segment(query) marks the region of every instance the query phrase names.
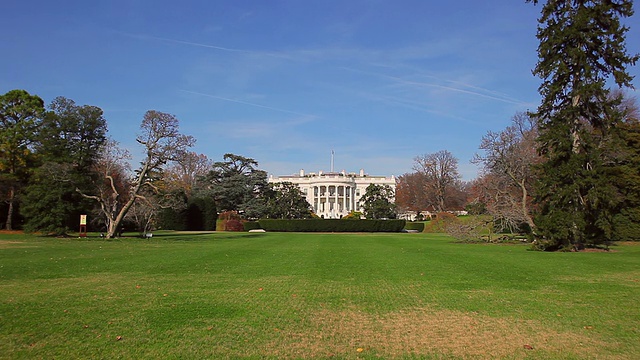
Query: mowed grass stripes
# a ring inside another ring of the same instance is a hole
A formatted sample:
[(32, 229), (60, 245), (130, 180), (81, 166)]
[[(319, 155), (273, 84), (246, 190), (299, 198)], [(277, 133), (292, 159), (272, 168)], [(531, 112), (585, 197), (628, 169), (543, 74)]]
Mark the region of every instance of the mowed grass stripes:
[(545, 253), (528, 251), (525, 245), (473, 245), (456, 243), (446, 236), (430, 234), (293, 234), (289, 233), (235, 234), (225, 233), (197, 234), (163, 233), (150, 240), (53, 239), (0, 234), (0, 359), (56, 358), (343, 358), (347, 359), (430, 358), (591, 358), (640, 359), (640, 312), (636, 303), (640, 296), (640, 245), (623, 243), (607, 253)]

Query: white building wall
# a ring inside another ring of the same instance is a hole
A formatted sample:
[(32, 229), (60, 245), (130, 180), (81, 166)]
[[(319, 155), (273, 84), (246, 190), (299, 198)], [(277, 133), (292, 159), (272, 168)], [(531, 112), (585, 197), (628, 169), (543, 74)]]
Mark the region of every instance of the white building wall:
[(306, 199), (312, 207), (314, 213), (323, 218), (340, 218), (347, 215), (352, 211), (362, 211), (361, 199), (370, 184), (383, 185), (389, 185), (395, 192), (396, 180), (394, 176), (389, 177), (379, 176), (371, 176), (364, 173), (361, 169), (359, 174), (342, 172), (332, 172), (326, 173), (322, 172), (305, 174), (304, 170), (301, 170), (299, 174), (287, 176), (270, 176), (268, 180), (271, 183), (289, 182), (298, 185), (302, 192), (306, 195)]

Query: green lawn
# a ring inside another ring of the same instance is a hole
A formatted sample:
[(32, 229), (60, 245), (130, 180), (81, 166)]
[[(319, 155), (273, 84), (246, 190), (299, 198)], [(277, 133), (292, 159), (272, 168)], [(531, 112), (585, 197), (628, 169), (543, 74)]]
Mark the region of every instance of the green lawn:
[(358, 359), (423, 358), (640, 359), (640, 244), (617, 245), (611, 252), (547, 253), (528, 251), (526, 245), (472, 245), (455, 243), (445, 236), (433, 234), (236, 234), (226, 233), (200, 234), (157, 233), (151, 240), (56, 239), (0, 234), (0, 359), (79, 358), (90, 359), (179, 358), (189, 359), (254, 358), (333, 358)]

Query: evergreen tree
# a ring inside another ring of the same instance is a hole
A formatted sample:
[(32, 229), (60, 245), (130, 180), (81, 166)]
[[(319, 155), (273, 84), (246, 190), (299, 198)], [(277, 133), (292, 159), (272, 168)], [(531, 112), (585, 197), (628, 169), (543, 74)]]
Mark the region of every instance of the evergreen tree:
[(91, 183), (92, 165), (97, 161), (101, 147), (106, 143), (107, 123), (100, 108), (87, 105), (79, 106), (72, 100), (60, 96), (52, 101), (49, 111), (44, 116), (39, 130), (35, 147), (40, 165), (25, 191), (23, 211), (26, 218), (25, 231), (41, 231), (57, 235), (65, 234), (69, 229), (76, 229), (80, 214), (87, 214), (93, 206), (91, 202), (81, 197), (75, 188), (87, 188)]
[(267, 173), (263, 170), (258, 169), (258, 162), (254, 159), (228, 153), (223, 156), (223, 162), (216, 162), (212, 165), (212, 169), (204, 178), (202, 184), (215, 200), (215, 204), (218, 211), (236, 211), (244, 215), (249, 218), (259, 218), (266, 212), (266, 205), (265, 200), (262, 196), (267, 188)]
[[(613, 218), (617, 207), (616, 186), (609, 180), (605, 151), (608, 138), (622, 120), (618, 108), (620, 97), (611, 97), (606, 82), (612, 80), (619, 86), (631, 87), (632, 78), (625, 69), (638, 60), (638, 55), (628, 55), (625, 45), (625, 35), (628, 30), (619, 20), (633, 15), (631, 0), (569, 0), (550, 0), (543, 5), (537, 34), (540, 44), (538, 48), (539, 60), (533, 73), (543, 80), (539, 90), (543, 98), (536, 115), (539, 130), (538, 147), (544, 159), (541, 166), (537, 193), (540, 210), (536, 223), (539, 233), (538, 245), (542, 249), (579, 248), (604, 242), (611, 238)], [(538, 0), (526, 0), (535, 4)]]
[(385, 218), (392, 219), (396, 218), (396, 209), (395, 204), (391, 201), (394, 197), (394, 190), (388, 185), (384, 185), (370, 184), (366, 189), (366, 191), (361, 200), (365, 216), (368, 219), (381, 219)]
[(265, 193), (266, 203), (266, 211), (265, 216), (269, 218), (282, 219), (302, 219), (311, 217), (310, 205), (306, 199), (305, 196), (297, 185), (290, 182), (281, 182), (283, 183), (269, 184), (268, 189)]
[(186, 209), (187, 215), (186, 224), (187, 230), (203, 230), (208, 231), (215, 230), (217, 215), (215, 205), (215, 203), (211, 197), (194, 197), (189, 200), (189, 204), (187, 210)]
[(613, 241), (640, 241), (640, 109), (634, 99), (626, 98), (621, 108), (624, 115), (623, 122), (612, 137), (617, 142), (607, 147), (616, 161), (615, 166), (610, 169), (611, 173), (610, 178), (618, 189), (619, 205), (613, 219)]
[(72, 180), (74, 176), (74, 170), (70, 164), (66, 163), (47, 162), (36, 169), (30, 179), (30, 184), (25, 191), (23, 203), (21, 210), (26, 219), (24, 227), (25, 231), (30, 232), (38, 231), (49, 235), (65, 235), (70, 229), (77, 228), (79, 223), (78, 198), (74, 191)]
[(0, 199), (6, 204), (5, 213), (5, 226), (7, 230), (12, 230), (16, 207), (21, 190), (27, 181), (34, 163), (32, 147), (36, 137), (44, 111), (44, 102), (40, 97), (30, 94), (24, 90), (12, 90), (0, 96), (0, 192)]

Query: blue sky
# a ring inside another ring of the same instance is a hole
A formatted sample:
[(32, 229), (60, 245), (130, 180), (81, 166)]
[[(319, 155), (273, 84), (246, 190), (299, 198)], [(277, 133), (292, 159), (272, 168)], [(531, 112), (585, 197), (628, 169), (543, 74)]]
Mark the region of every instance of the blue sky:
[[(371, 175), (400, 175), (411, 171), (415, 156), (442, 150), (451, 151), (459, 160), (459, 169), (465, 180), (474, 178), (478, 169), (469, 163), (486, 131), (506, 128), (515, 112), (536, 109), (540, 98), (537, 91), (540, 81), (530, 73), (537, 60), (535, 34), (540, 7), (517, 0), (457, 1), (391, 0), (280, 0), (188, 1), (115, 0), (109, 1), (5, 1), (0, 12), (0, 94), (19, 87), (42, 97), (47, 104), (57, 96), (103, 108), (111, 136), (135, 154), (141, 153), (134, 140), (144, 113), (151, 109), (174, 114), (180, 121), (182, 132), (196, 137), (197, 143), (193, 150), (218, 162), (226, 152), (254, 158), (270, 174), (281, 175), (330, 169), (331, 150), (335, 150), (335, 171), (357, 172), (362, 168)], [(630, 53), (640, 52), (640, 26), (632, 26), (627, 42)], [(640, 24), (638, 14), (627, 23)], [(629, 71), (638, 76), (637, 66)]]

